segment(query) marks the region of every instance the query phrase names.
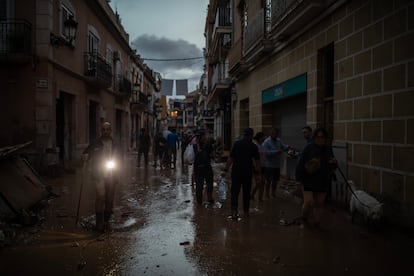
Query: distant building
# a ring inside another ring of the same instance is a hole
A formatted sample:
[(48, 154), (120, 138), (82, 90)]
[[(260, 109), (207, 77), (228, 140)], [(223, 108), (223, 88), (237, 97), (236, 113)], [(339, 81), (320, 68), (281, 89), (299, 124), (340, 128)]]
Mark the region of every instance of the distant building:
[(87, 144), (100, 135), (100, 124), (104, 121), (112, 122), (114, 138), (126, 150), (135, 146), (137, 129), (153, 125), (153, 93), (159, 91), (156, 73), (147, 67), (129, 45), (129, 37), (120, 23), (119, 15), (113, 12), (106, 0), (66, 0), (56, 1), (36, 0), (32, 1), (18, 0), (2, 1), (0, 27), (1, 38), (0, 45), (0, 84), (2, 88), (0, 95), (0, 106), (2, 113), (0, 120), (3, 130), (0, 134), (0, 146), (5, 146), (33, 141), (26, 154), (36, 168), (43, 169), (53, 164), (68, 163), (79, 160), (80, 154)]
[(232, 1), (218, 1), (214, 0), (209, 3), (205, 27), (206, 45), (206, 81), (204, 85), (206, 96), (206, 107), (201, 114), (205, 127), (212, 130), (214, 137), (222, 137), (225, 149), (231, 148), (232, 132), (232, 80), (229, 74), (229, 67), (228, 54), (232, 43), (233, 9), (231, 5)]

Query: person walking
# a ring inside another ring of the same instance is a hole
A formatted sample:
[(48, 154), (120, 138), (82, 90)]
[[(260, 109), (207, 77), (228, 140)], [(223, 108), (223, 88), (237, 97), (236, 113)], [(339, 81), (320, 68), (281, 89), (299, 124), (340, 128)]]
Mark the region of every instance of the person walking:
[[(102, 133), (100, 137), (95, 141), (93, 142), (83, 151), (82, 158), (84, 162), (89, 161), (89, 165), (91, 169), (91, 177), (95, 184), (96, 196), (95, 200), (96, 222), (96, 230), (102, 232), (109, 229), (109, 221), (113, 211), (113, 205), (116, 181), (118, 183), (118, 175), (117, 175), (119, 164), (121, 161), (121, 156), (119, 150), (112, 137), (112, 128), (110, 122), (104, 122), (101, 129)], [(113, 169), (114, 163), (116, 167)]]
[(332, 148), (328, 142), (328, 134), (326, 130), (322, 128), (319, 128), (314, 131), (313, 138), (314, 142), (306, 146), (296, 168), (296, 179), (302, 184), (304, 200), (302, 210), (302, 219), (304, 223), (307, 223), (312, 210), (313, 210), (314, 223), (317, 228), (320, 224), (322, 211), (327, 192), (331, 183), (332, 171), (337, 167), (337, 162), (333, 154)]
[[(298, 159), (299, 159), (300, 159), (303, 153), (303, 151), (306, 147), (308, 145), (312, 143), (313, 143), (313, 137), (312, 128), (309, 126), (304, 126), (302, 129), (303, 136), (305, 140), (305, 143), (303, 147), (299, 153), (298, 154)], [(292, 194), (293, 195), (303, 200), (303, 185), (299, 182), (296, 189)], [(297, 166), (299, 161), (300, 160), (298, 160), (296, 165), (297, 168)]]
[(255, 184), (255, 185), (252, 191), (251, 198), (253, 200), (255, 199), (255, 195), (258, 190), (259, 194), (258, 198), (259, 202), (263, 202), (264, 184), (264, 166), (263, 168), (264, 162), (264, 152), (263, 147), (262, 145), (265, 139), (265, 134), (262, 132), (257, 132), (253, 139), (254, 143), (257, 147), (259, 152), (260, 157), (260, 161), (261, 167), (259, 168), (254, 168)]
[(137, 167), (139, 167), (141, 162), (141, 156), (144, 155), (145, 168), (146, 167), (148, 166), (148, 157), (150, 146), (150, 140), (151, 140), (150, 136), (145, 128), (141, 128), (140, 132), (139, 141), (139, 146), (137, 162)]
[(157, 160), (159, 160), (160, 166), (161, 168), (162, 166), (164, 153), (167, 146), (167, 141), (164, 137), (162, 133), (163, 132), (157, 132), (157, 135), (154, 137), (153, 146), (154, 160), (153, 167), (157, 167)]
[(206, 185), (208, 202), (212, 205), (214, 203), (213, 194), (213, 172), (211, 164), (211, 158), (214, 158), (214, 151), (212, 146), (209, 142), (205, 131), (199, 130), (196, 134), (196, 143), (193, 145), (195, 154), (194, 165), (194, 173), (196, 188), (196, 199), (198, 204), (202, 203), (204, 183)]
[(253, 129), (247, 127), (243, 132), (242, 138), (236, 141), (231, 149), (230, 156), (227, 161), (222, 173), (222, 177), (226, 176), (228, 170), (232, 165), (231, 180), (231, 216), (233, 220), (238, 220), (239, 216), (238, 209), (238, 199), (241, 188), (243, 189), (243, 210), (246, 217), (250, 216), (249, 215), (250, 201), (251, 193), (253, 170), (253, 166), (257, 168), (261, 168), (259, 152), (257, 146), (252, 141), (253, 133)]
[(276, 128), (272, 128), (269, 137), (264, 140), (263, 145), (264, 155), (265, 187), (265, 191), (267, 198), (271, 198), (269, 192), (271, 187), (271, 193), (272, 197), (276, 197), (276, 192), (277, 184), (280, 178), (280, 169), (282, 152), (288, 150), (289, 146), (283, 143), (278, 136), (279, 136), (279, 130)]
[(185, 164), (184, 157), (184, 153), (186, 149), (189, 144), (192, 137), (192, 135), (191, 133), (187, 131), (188, 132), (183, 132), (182, 136), (181, 147), (181, 160), (182, 166), (183, 168)]
[(176, 166), (176, 160), (177, 150), (177, 146), (179, 146), (178, 135), (177, 137), (176, 131), (175, 129), (171, 129), (173, 130), (168, 134), (167, 138), (168, 148), (168, 152), (171, 159), (172, 168), (175, 168)]

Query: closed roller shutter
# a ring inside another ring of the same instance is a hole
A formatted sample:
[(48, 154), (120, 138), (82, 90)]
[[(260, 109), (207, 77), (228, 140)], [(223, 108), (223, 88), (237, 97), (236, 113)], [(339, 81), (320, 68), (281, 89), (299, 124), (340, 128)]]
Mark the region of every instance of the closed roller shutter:
[[(302, 134), (302, 129), (306, 124), (306, 102), (307, 98), (305, 93), (301, 95), (278, 101), (271, 104), (273, 112), (272, 117), (272, 125), (280, 129), (280, 138), (284, 143), (292, 146), (297, 150), (302, 151), (305, 144), (305, 141)], [(281, 164), (281, 173), (289, 178), (294, 179), (294, 171), (297, 161), (296, 159), (286, 158), (286, 153), (282, 157), (283, 162)]]

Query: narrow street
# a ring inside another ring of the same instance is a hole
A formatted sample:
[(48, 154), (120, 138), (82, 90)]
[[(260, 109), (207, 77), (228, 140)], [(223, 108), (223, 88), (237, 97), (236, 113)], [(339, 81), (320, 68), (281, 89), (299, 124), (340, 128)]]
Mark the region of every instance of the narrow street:
[[(177, 170), (148, 167), (136, 167), (136, 159), (132, 155), (123, 169), (123, 178), (118, 188), (111, 232), (101, 235), (93, 231), (94, 221), (94, 190), (81, 168), (74, 174), (66, 174), (62, 177), (46, 180), (57, 196), (49, 199), (47, 205), (39, 211), (41, 223), (30, 227), (14, 227), (17, 241), (0, 248), (0, 275), (306, 275), (403, 275), (412, 271), (411, 259), (414, 246), (414, 237), (388, 227), (377, 233), (370, 232), (364, 226), (352, 224), (349, 216), (345, 211), (328, 205), (325, 211), (323, 224), (319, 230), (309, 227), (302, 228), (295, 224), (286, 226), (279, 223), (281, 219), (289, 220), (300, 215), (300, 204), (280, 189), (276, 199), (268, 199), (261, 203), (253, 202), (251, 215), (236, 222), (228, 219), (230, 200), (212, 205), (204, 204), (198, 207), (194, 199), (195, 188), (191, 184), (191, 178), (187, 167), (182, 170), (179, 164)], [(84, 180), (79, 225), (75, 225), (76, 211), (80, 185)], [(224, 164), (213, 164), (217, 171)], [(217, 186), (215, 194), (217, 200)]]

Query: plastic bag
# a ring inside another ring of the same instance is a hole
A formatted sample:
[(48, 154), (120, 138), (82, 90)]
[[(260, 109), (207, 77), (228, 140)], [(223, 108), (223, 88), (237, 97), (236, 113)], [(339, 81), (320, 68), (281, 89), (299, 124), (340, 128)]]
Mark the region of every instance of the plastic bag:
[(227, 194), (228, 188), (226, 180), (223, 176), (220, 180), (218, 187), (219, 193), (219, 200), (222, 201), (226, 200), (227, 198)]
[(195, 155), (194, 149), (192, 144), (188, 144), (186, 148), (184, 154), (184, 161), (189, 164), (193, 164), (194, 163)]

